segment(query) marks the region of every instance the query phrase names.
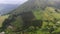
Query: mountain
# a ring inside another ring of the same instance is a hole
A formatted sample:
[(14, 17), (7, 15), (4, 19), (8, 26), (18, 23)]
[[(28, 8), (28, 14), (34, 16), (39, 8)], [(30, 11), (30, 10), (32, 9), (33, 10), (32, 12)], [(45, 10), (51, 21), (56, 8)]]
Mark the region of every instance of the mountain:
[[(25, 11), (29, 11), (33, 9), (40, 8), (44, 9), (45, 7), (50, 6), (51, 7), (59, 8), (60, 9), (59, 5), (60, 6), (60, 1), (59, 0), (29, 0), (26, 2), (24, 4), (20, 5), (19, 8), (18, 5), (15, 4), (0, 4), (0, 14), (6, 14), (6, 13), (9, 13), (10, 11), (14, 10), (13, 13), (17, 11), (19, 13), (19, 12), (25, 12)], [(14, 10), (16, 8), (16, 10)], [(17, 7), (18, 7), (18, 8)]]
[[(60, 5), (59, 5), (60, 4), (60, 1), (55, 1), (55, 0), (28, 0), (28, 1), (21, 5), (17, 8), (10, 12), (9, 15), (8, 19), (7, 19), (3, 22), (3, 26), (2, 26), (3, 27), (2, 30), (4, 30), (6, 33), (14, 33), (15, 34), (16, 33), (16, 34), (20, 34), (21, 33), (21, 34), (26, 34), (27, 33), (27, 34), (29, 33), (29, 34), (32, 33), (32, 34), (35, 34), (35, 31), (37, 34), (43, 34), (44, 33), (45, 34), (45, 32), (47, 32), (48, 31), (49, 33), (46, 34), (49, 34), (50, 33), (50, 34), (56, 33), (54, 31), (58, 31), (60, 27), (59, 26), (60, 26), (60, 24), (59, 25), (56, 25), (56, 24), (59, 24), (57, 23), (58, 22), (60, 23), (60, 16), (59, 17), (60, 13), (59, 14), (60, 10), (56, 10), (60, 8)], [(57, 26), (59, 27), (58, 29)], [(54, 29), (57, 28), (56, 30)], [(43, 33), (42, 31), (44, 31)], [(39, 27), (42, 26), (42, 27)], [(46, 8), (46, 7), (48, 7)], [(54, 7), (52, 8), (52, 7)], [(58, 8), (56, 9), (56, 8)], [(56, 16), (58, 16), (56, 17)], [(51, 24), (53, 24), (51, 25)], [(41, 28), (39, 29), (39, 28)], [(46, 30), (46, 29), (48, 29)], [(7, 32), (7, 31), (9, 31)], [(19, 33), (19, 32), (21, 32)], [(56, 26), (56, 27), (55, 27)], [(6, 30), (6, 31), (5, 31)], [(13, 32), (12, 32), (13, 31)], [(33, 32), (34, 32), (34, 33)], [(53, 32), (53, 33), (52, 33)], [(58, 33), (59, 33), (59, 32)]]
[(52, 7), (60, 9), (60, 1), (58, 0), (29, 0), (17, 8), (12, 12), (13, 15), (13, 13), (17, 14), (23, 12), (29, 11), (39, 8), (44, 9), (46, 7)]

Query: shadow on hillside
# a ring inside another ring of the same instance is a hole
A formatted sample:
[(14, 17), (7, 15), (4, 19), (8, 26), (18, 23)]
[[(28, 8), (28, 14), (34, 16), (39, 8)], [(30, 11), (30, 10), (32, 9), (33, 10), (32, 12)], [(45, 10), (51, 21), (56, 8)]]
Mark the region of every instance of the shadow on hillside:
[[(20, 29), (19, 31), (19, 29), (16, 31), (14, 29), (14, 32), (17, 32), (23, 31), (24, 33), (24, 29), (25, 30), (32, 26), (34, 27), (34, 31), (38, 28), (36, 27), (41, 28), (42, 24), (43, 21), (41, 20), (36, 20), (35, 17), (32, 12), (25, 12), (23, 13), (22, 13), (18, 16), (21, 16), (23, 21), (23, 25), (22, 23), (23, 27), (22, 25), (22, 30)], [(2, 26), (1, 30), (2, 29), (3, 32), (9, 25), (12, 25), (10, 23), (16, 20), (15, 19), (14, 17), (17, 15), (14, 16), (11, 18), (6, 19), (3, 23)]]

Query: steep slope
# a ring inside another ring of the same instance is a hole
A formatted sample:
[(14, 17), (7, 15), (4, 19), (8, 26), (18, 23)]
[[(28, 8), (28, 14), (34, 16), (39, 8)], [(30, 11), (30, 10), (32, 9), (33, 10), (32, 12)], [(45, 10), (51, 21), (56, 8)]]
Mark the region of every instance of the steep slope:
[(12, 14), (14, 13), (17, 14), (18, 13), (30, 11), (36, 9), (40, 8), (43, 9), (48, 6), (51, 7), (60, 8), (59, 5), (60, 7), (59, 3), (60, 5), (60, 1), (56, 0), (58, 1), (54, 0), (29, 0), (23, 4), (13, 11)]
[[(56, 26), (53, 23), (56, 23), (56, 21), (55, 21), (57, 18), (59, 19), (60, 18), (59, 14), (60, 15), (60, 13), (57, 13), (57, 10), (55, 8), (58, 8), (56, 6), (58, 6), (58, 2), (57, 5), (55, 4), (56, 2), (55, 1), (48, 1), (48, 0), (46, 0), (44, 1), (44, 0), (30, 0), (18, 7), (17, 9), (13, 10), (13, 12), (10, 13), (11, 15), (10, 18), (7, 21), (9, 21), (10, 23), (9, 23), (9, 26), (7, 27), (6, 33), (7, 31), (10, 31), (8, 33), (11, 33), (13, 29), (13, 32), (17, 33), (17, 32), (22, 32), (24, 34), (23, 32), (27, 31), (28, 32), (28, 31), (35, 31), (35, 29), (39, 28), (38, 29), (41, 28), (40, 26), (42, 26), (42, 29), (40, 29), (40, 31), (38, 32), (40, 34), (43, 32), (41, 30), (43, 30), (44, 32), (46, 31), (47, 32), (48, 31), (48, 32), (53, 32), (54, 30), (51, 31), (51, 28), (55, 29), (52, 26)], [(54, 7), (54, 8), (49, 8), (49, 7)], [(48, 7), (46, 10), (45, 7)], [(11, 26), (12, 28), (8, 27)], [(53, 25), (50, 27), (50, 25)], [(58, 17), (56, 17), (57, 15)], [(11, 30), (9, 30), (10, 28)], [(5, 21), (5, 22), (8, 23)], [(41, 10), (41, 9), (43, 9)], [(55, 15), (55, 14), (57, 14)], [(54, 15), (52, 16), (52, 15)], [(12, 20), (14, 20), (12, 21)], [(50, 24), (50, 23), (52, 23)], [(47, 27), (49, 27), (47, 28)], [(46, 30), (46, 29), (48, 29)], [(44, 9), (44, 10), (43, 10)], [(56, 11), (55, 10), (56, 10)], [(58, 18), (59, 17), (59, 18)], [(10, 21), (9, 20), (10, 20)], [(44, 30), (45, 30), (45, 31)], [(11, 32), (10, 32), (11, 31)], [(35, 33), (34, 34), (35, 34)], [(44, 33), (45, 34), (45, 33)]]

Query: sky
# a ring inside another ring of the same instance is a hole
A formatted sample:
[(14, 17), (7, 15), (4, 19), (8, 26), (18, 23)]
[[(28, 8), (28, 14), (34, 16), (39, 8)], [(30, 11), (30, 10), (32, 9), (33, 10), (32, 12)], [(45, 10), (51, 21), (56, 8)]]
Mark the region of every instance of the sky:
[(25, 2), (26, 1), (28, 0), (0, 0), (0, 4), (21, 4)]

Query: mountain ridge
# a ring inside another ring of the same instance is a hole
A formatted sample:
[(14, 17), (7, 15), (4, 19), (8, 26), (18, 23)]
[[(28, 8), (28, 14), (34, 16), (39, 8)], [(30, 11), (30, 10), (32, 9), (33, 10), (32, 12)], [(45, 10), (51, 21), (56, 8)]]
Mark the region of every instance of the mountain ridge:
[(21, 5), (17, 8), (15, 8), (17, 9), (13, 11), (12, 14), (15, 12), (15, 14), (18, 13), (23, 12), (30, 11), (34, 9), (40, 8), (44, 9), (46, 7), (54, 7), (60, 9), (59, 5), (60, 7), (60, 0), (59, 2), (57, 1), (51, 1), (47, 0), (49, 1), (45, 0), (46, 1), (42, 0), (28, 0), (28, 1)]

